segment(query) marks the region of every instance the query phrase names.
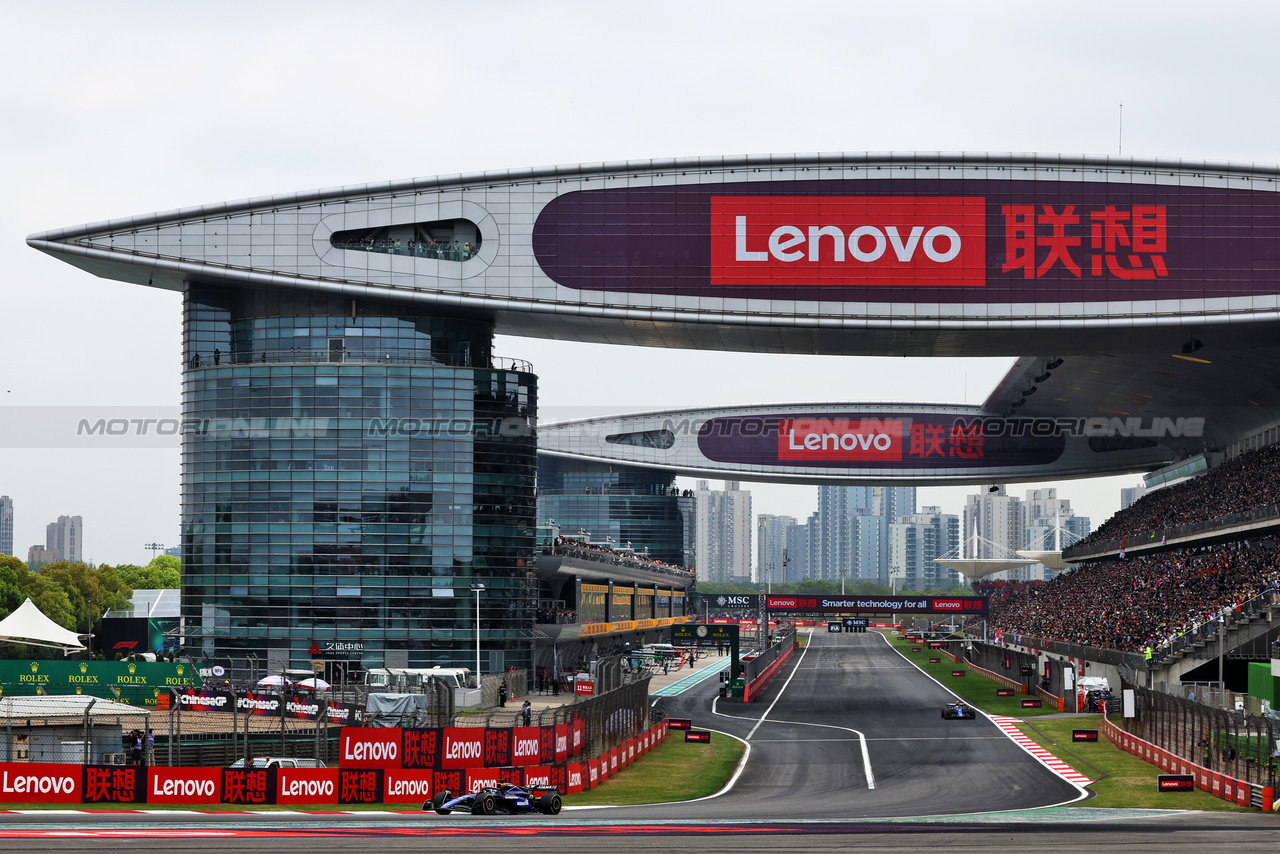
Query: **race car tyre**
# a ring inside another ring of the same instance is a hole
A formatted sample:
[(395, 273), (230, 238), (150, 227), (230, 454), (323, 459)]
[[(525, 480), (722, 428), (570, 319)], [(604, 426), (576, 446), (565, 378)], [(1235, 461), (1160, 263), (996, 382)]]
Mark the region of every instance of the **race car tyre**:
[(540, 812), (549, 815), (558, 815), (562, 807), (562, 803), (558, 794), (552, 793), (541, 795), (537, 802), (537, 806)]
[[(432, 801), (428, 802), (437, 814), (442, 815), (449, 815), (451, 810), (444, 808), (443, 804), (447, 803), (451, 798), (450, 791), (446, 790), (438, 794)], [(424, 804), (424, 812), (427, 808), (427, 804)]]
[(488, 816), (496, 814), (497, 809), (496, 800), (492, 794), (485, 794), (479, 798), (477, 802), (479, 809), (479, 814)]

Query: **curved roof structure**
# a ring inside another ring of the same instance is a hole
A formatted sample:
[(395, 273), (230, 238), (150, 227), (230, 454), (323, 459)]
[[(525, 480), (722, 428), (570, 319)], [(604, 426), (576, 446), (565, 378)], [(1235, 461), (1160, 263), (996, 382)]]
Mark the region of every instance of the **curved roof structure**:
[(334, 293), (355, 299), (411, 303), (493, 320), (500, 334), (663, 347), (810, 354), (1021, 357), (975, 414), (1052, 423), (1095, 420), (1120, 464), (1102, 470), (1138, 470), (1224, 446), (1280, 424), (1280, 170), (1274, 166), (1066, 155), (916, 152), (803, 154), (633, 161), (454, 175), (287, 194), (112, 220), (31, 235), (29, 245), (101, 276), (173, 290), (189, 282)]

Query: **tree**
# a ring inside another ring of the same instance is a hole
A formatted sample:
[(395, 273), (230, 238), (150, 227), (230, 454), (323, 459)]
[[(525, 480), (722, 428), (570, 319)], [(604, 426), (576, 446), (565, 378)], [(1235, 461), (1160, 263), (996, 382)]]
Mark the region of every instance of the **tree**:
[(128, 608), (133, 590), (122, 582), (111, 567), (92, 569), (81, 563), (69, 563), (65, 561), (58, 561), (42, 567), (36, 577), (58, 587), (63, 591), (70, 609), (72, 624), (68, 626), (47, 610), (46, 615), (78, 633), (89, 633), (106, 610)]
[(156, 556), (145, 568), (130, 564), (112, 567), (120, 580), (133, 590), (144, 589), (178, 589), (181, 585), (181, 563), (178, 558), (166, 555)]

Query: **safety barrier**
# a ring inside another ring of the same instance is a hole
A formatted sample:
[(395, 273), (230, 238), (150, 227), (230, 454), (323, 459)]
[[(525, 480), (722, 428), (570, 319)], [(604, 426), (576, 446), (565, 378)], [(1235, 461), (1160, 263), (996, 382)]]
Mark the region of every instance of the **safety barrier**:
[(753, 693), (759, 694), (787, 660), (791, 657), (798, 645), (794, 640), (783, 649), (775, 660), (753, 679), (744, 686), (743, 700), (744, 704), (750, 702)]
[(1023, 695), (1028, 694), (1027, 685), (976, 665), (971, 661), (965, 661), (966, 668), (976, 672), (997, 683), (1009, 688), (1020, 689)]
[(1168, 774), (1192, 775), (1198, 788), (1226, 801), (1248, 807), (1256, 807), (1270, 812), (1274, 804), (1274, 787), (1249, 783), (1194, 763), (1123, 730), (1103, 714), (1102, 729), (1107, 738), (1118, 747), (1156, 766)]
[(1047, 700), (1056, 705), (1058, 711), (1061, 712), (1065, 711), (1065, 702), (1064, 698), (1052, 694), (1038, 685), (1035, 689), (1036, 694), (1043, 699)]
[[(248, 806), (279, 805), (421, 804), (443, 790), (458, 793), (504, 782), (525, 786), (552, 785), (565, 794), (575, 794), (597, 786), (664, 741), (669, 723), (664, 719), (589, 759), (573, 762), (486, 767), (485, 760), (520, 759), (522, 737), (527, 737), (529, 750), (538, 747), (537, 759), (571, 753), (573, 738), (583, 739), (581, 728), (553, 727), (518, 728), (498, 731), (462, 728), (410, 729), (344, 728), (340, 768), (224, 768), (78, 765), (49, 763), (0, 763), (0, 803), (82, 803), (206, 805), (222, 803)], [(548, 728), (552, 740), (548, 754), (546, 738)]]

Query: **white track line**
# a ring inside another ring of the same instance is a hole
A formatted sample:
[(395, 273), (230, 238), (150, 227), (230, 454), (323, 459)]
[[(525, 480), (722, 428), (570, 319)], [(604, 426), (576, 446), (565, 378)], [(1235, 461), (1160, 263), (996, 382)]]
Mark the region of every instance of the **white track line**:
[[(995, 717), (979, 709), (974, 709), (990, 720), (1016, 744), (1034, 759), (1051, 772), (1075, 786), (1079, 794), (1076, 798), (1056, 804), (1046, 805), (1037, 809), (1053, 806), (1064, 806), (1076, 803), (1089, 797), (1090, 793), (1082, 784), (1068, 778), (1050, 765), (1042, 758), (1026, 748), (996, 723)], [(950, 688), (926, 672), (891, 643), (884, 633), (877, 632), (888, 647), (922, 675), (959, 700), (964, 700)]]
[[(858, 737), (868, 789), (875, 789), (876, 785), (869, 754), (866, 737), (862, 732), (852, 728), (804, 722), (779, 720), (774, 719), (773, 723), (834, 729), (852, 733)], [(745, 739), (748, 743), (757, 730), (765, 721), (799, 670), (804, 657), (812, 646), (814, 633), (812, 628), (809, 633), (809, 642), (804, 648), (791, 673), (775, 698), (763, 715), (757, 720)], [(717, 711), (718, 696), (713, 701), (712, 708), (713, 714), (745, 720), (753, 720), (741, 716), (727, 715)]]

